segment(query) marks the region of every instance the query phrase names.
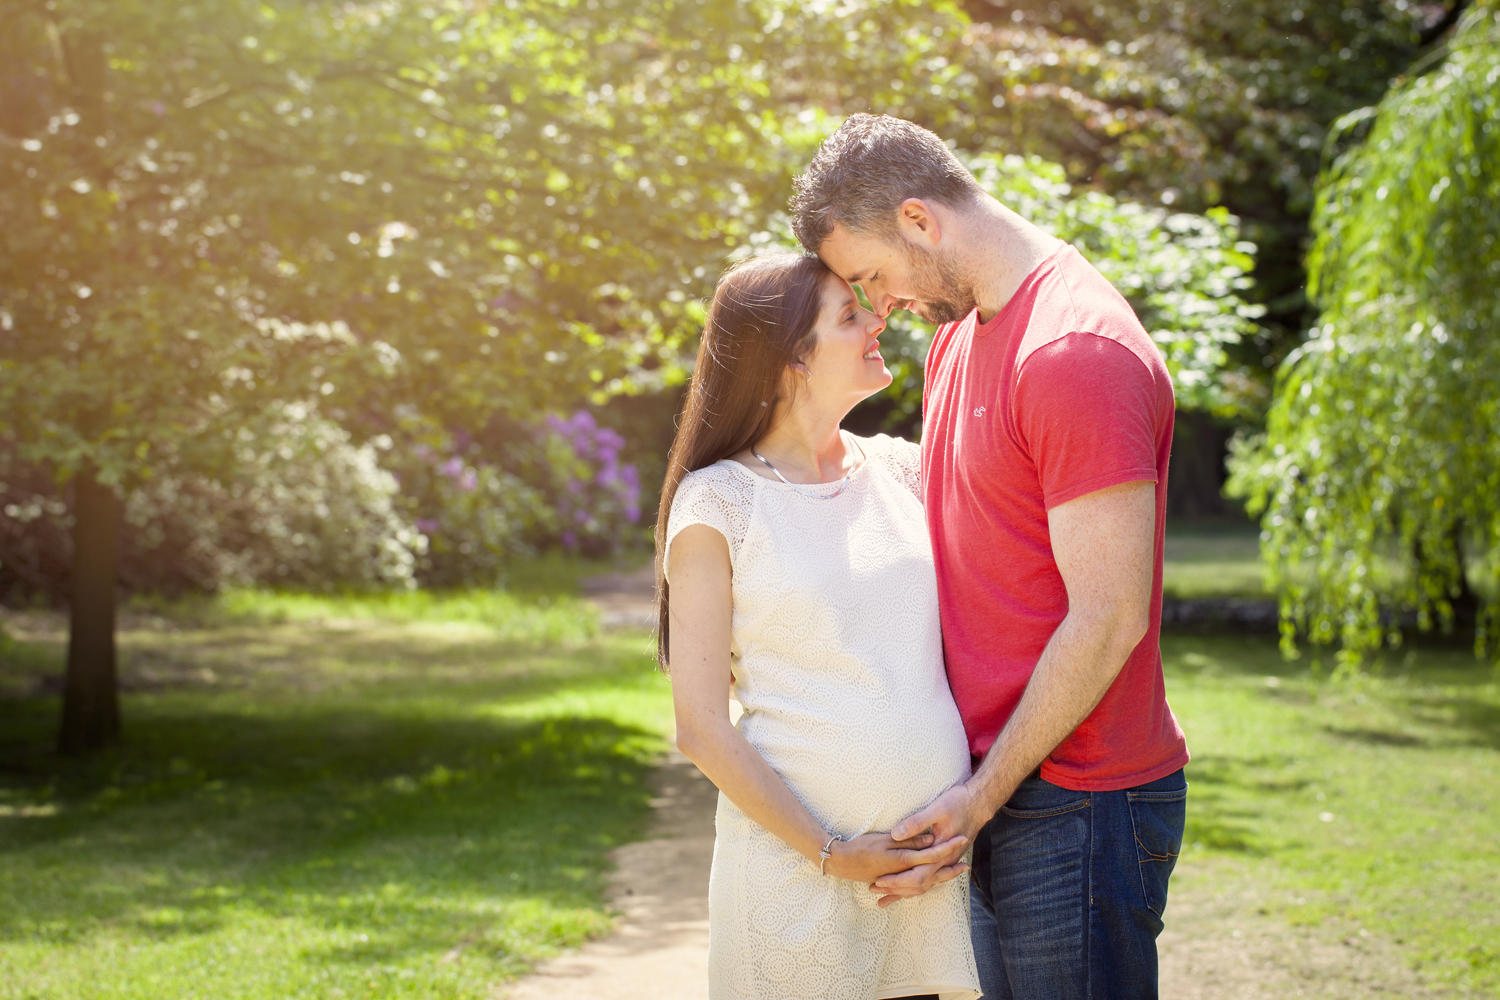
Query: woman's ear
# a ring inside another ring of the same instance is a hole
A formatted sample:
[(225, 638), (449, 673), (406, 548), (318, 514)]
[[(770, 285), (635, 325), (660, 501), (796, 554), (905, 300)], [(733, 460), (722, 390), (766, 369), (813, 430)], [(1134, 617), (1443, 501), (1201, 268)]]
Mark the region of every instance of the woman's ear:
[(811, 373), (805, 362), (798, 360), (788, 364), (787, 369), (789, 373), (804, 384), (810, 381)]

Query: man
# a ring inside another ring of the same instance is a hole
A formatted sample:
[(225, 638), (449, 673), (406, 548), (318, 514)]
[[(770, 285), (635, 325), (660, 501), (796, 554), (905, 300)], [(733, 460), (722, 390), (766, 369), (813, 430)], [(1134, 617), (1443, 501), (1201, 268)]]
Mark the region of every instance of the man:
[[(940, 326), (928, 355), (924, 401), (923, 488), (938, 577), (947, 670), (977, 765), (974, 776), (895, 828), (897, 839), (930, 829), (940, 838), (965, 835), (973, 845), (972, 931), (985, 998), (1157, 997), (1156, 939), (1185, 820), (1187, 745), (1165, 699), (1159, 647), (1164, 511), (1174, 405), (1169, 375), (1153, 343), (1124, 299), (1077, 251), (1025, 221), (983, 190), (937, 136), (911, 123), (884, 116), (854, 115), (824, 144), (796, 186), (794, 228), (803, 245), (865, 294), (879, 315), (904, 307)], [(937, 874), (929, 866), (887, 876), (871, 887), (886, 896), (919, 895)]]

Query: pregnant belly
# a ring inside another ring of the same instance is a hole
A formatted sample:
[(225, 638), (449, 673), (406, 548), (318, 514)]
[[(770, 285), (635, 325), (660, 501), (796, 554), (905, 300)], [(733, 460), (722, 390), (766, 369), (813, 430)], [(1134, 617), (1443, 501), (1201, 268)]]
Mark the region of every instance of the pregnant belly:
[(928, 711), (872, 712), (847, 720), (811, 717), (788, 711), (757, 711), (748, 709), (739, 726), (749, 742), (759, 751), (820, 823), (832, 833), (847, 837), (873, 831), (885, 831), (969, 775), (969, 756), (966, 738), (957, 711), (949, 701)]

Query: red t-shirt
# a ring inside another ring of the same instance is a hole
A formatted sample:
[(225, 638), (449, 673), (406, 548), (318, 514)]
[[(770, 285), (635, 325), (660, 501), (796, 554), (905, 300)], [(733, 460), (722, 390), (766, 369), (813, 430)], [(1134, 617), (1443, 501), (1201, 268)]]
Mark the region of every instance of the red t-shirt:
[(938, 329), (926, 365), (922, 458), (925, 501), (936, 564), (945, 654), (950, 684), (975, 755), (984, 755), (1017, 705), (1044, 648), (1068, 611), (1066, 590), (1051, 551), (1047, 511), (1091, 492), (1134, 480), (1156, 483), (1155, 565), (1149, 629), (1095, 710), (1043, 762), (1044, 779), (1081, 792), (1129, 788), (1166, 776), (1189, 761), (1185, 740), (1165, 698), (1159, 643), (1167, 468), (1174, 421), (1174, 398), (1169, 375), (1156, 347), (1125, 300), (1073, 247), (1064, 245), (1034, 269), (1000, 313), (981, 326), (976, 314)]

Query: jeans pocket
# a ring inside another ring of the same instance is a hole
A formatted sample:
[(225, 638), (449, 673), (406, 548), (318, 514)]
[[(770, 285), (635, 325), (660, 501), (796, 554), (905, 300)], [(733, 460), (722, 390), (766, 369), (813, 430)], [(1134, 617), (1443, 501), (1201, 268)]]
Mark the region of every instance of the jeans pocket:
[(1073, 801), (1043, 808), (1027, 809), (1014, 808), (1008, 805), (1002, 807), (1001, 812), (1007, 816), (1020, 819), (1044, 819), (1064, 815), (1088, 807), (1091, 803), (1090, 798), (1086, 796)]
[(1025, 780), (1005, 805), (1001, 807), (1000, 813), (1016, 819), (1043, 819), (1063, 815), (1090, 806), (1091, 800), (1089, 793), (1070, 790), (1038, 778)]
[(1169, 879), (1180, 853), (1185, 824), (1186, 785), (1179, 775), (1175, 775), (1177, 787), (1158, 788), (1172, 779), (1165, 779), (1127, 793), (1145, 906), (1160, 918), (1166, 906)]

